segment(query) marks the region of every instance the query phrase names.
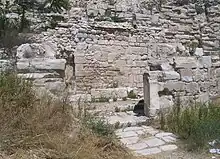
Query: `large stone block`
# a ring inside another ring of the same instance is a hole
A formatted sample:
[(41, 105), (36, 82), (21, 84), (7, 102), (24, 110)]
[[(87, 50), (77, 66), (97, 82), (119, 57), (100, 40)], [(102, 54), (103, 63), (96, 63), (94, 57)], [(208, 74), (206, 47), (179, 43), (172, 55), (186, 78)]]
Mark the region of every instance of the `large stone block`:
[(203, 56), (204, 53), (203, 48), (196, 48), (195, 53), (194, 54), (199, 57)]
[(195, 95), (199, 94), (199, 87), (198, 83), (194, 82), (190, 82), (192, 83), (187, 83), (186, 86), (186, 92), (190, 95)]
[(48, 42), (44, 42), (43, 44), (34, 43), (30, 44), (24, 44), (20, 45), (17, 49), (17, 57), (21, 59), (26, 58), (38, 58), (36, 57), (43, 58), (55, 58), (55, 57), (57, 50), (57, 46), (52, 43)]
[(191, 69), (180, 69), (180, 72), (181, 80), (185, 82), (189, 82), (193, 81), (193, 77), (192, 74), (193, 76), (192, 71)]
[(164, 71), (163, 74), (163, 79), (166, 80), (179, 80), (180, 78), (180, 74), (178, 72), (172, 71)]
[(5, 71), (12, 70), (13, 69), (13, 65), (12, 61), (8, 60), (0, 60), (0, 71)]
[(18, 77), (20, 77), (24, 79), (35, 79), (50, 78), (58, 78), (61, 76), (57, 73), (26, 73), (22, 74), (18, 74)]
[(193, 75), (193, 80), (197, 82), (198, 81), (202, 81), (209, 80), (209, 75), (207, 71), (203, 69), (194, 69), (193, 71), (192, 69)]
[(91, 89), (91, 94), (92, 98), (114, 98), (112, 97), (120, 98), (127, 97), (128, 94), (127, 93), (128, 89), (126, 88), (110, 88), (106, 89)]
[(175, 60), (176, 68), (188, 69), (197, 68), (197, 61), (195, 57), (176, 57)]
[(199, 68), (209, 68), (213, 65), (212, 64), (211, 56), (203, 56), (198, 59), (199, 63)]
[(40, 58), (35, 58), (33, 59), (22, 59), (18, 60), (17, 65), (17, 69), (20, 70), (34, 70), (32, 71), (37, 70), (65, 70), (65, 68), (66, 60), (64, 59), (56, 59)]
[(179, 92), (180, 91), (184, 91), (185, 89), (185, 83), (181, 81), (168, 81), (164, 84), (164, 88), (168, 88), (171, 92), (173, 90)]

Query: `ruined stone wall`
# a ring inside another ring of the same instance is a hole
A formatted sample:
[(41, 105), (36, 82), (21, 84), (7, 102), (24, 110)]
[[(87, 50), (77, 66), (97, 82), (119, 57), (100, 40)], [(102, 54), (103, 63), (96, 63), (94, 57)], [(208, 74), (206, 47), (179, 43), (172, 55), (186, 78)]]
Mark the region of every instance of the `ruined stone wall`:
[(89, 93), (93, 97), (99, 98), (100, 96), (122, 98), (127, 96), (127, 91), (134, 90), (136, 94), (142, 94), (143, 88), (143, 73), (150, 72), (152, 82), (157, 84), (152, 84), (152, 102), (157, 101), (154, 108), (158, 108), (160, 100), (168, 100), (164, 96), (159, 97), (158, 91), (162, 91), (166, 86), (172, 93), (172, 99), (169, 100), (168, 105), (178, 93), (183, 98), (196, 98), (200, 95), (209, 94), (205, 97), (218, 94), (218, 74), (220, 65), (219, 60), (220, 20), (220, 5), (215, 5), (209, 8), (209, 20), (208, 22), (204, 14), (197, 14), (195, 4), (178, 7), (171, 3), (164, 4), (159, 12), (155, 7), (151, 10), (147, 9), (143, 0), (133, 1), (119, 0), (121, 1), (91, 1), (87, 4), (87, 8), (72, 8), (69, 13), (69, 20), (65, 23), (60, 23), (58, 27), (54, 30), (49, 30), (35, 38), (42, 42), (49, 41), (57, 45), (57, 51), (56, 58), (62, 58), (67, 60), (73, 57), (73, 61), (67, 64), (68, 68), (72, 68), (74, 90), (73, 94), (82, 94)]

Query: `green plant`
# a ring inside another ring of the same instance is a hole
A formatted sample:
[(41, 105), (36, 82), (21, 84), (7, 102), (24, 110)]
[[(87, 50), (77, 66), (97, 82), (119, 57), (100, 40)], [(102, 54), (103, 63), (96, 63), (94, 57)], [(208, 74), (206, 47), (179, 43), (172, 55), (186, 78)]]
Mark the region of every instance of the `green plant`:
[(87, 114), (87, 116), (85, 116), (83, 120), (83, 124), (90, 129), (96, 134), (100, 136), (109, 137), (113, 137), (114, 133), (114, 127), (106, 122), (105, 120), (94, 116), (90, 114)]
[(210, 104), (208, 106), (204, 104), (196, 104), (188, 107), (183, 108), (181, 105), (177, 105), (173, 107), (169, 113), (164, 116), (161, 117), (161, 127), (165, 129), (166, 130), (171, 131), (179, 135), (187, 144), (189, 150), (196, 150), (204, 147), (208, 144), (206, 143), (215, 139), (219, 139), (220, 127), (220, 108), (218, 105)]
[(129, 93), (128, 91), (128, 96), (127, 97), (132, 99), (136, 99), (137, 97), (137, 96), (132, 89)]
[(109, 100), (110, 98), (102, 96), (98, 98), (93, 97), (91, 100), (91, 102), (95, 103), (98, 102), (109, 102)]

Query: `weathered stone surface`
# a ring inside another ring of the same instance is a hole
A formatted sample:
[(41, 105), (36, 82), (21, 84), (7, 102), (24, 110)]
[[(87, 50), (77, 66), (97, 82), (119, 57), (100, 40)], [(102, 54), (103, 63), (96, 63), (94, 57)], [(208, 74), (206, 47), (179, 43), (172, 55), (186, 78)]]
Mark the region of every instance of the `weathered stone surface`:
[(18, 74), (18, 78), (19, 77), (26, 79), (34, 79), (49, 78), (58, 78), (61, 76), (57, 73), (26, 73), (22, 74)]
[(153, 138), (151, 138), (147, 140), (145, 140), (145, 143), (150, 147), (156, 147), (162, 145), (166, 144), (165, 143), (165, 142), (157, 138), (151, 137)]
[(173, 97), (171, 96), (164, 96), (160, 97), (160, 107), (163, 108), (168, 108), (174, 105)]
[(119, 140), (125, 145), (128, 145), (137, 143), (139, 141), (139, 137), (136, 136), (136, 137), (123, 138)]
[(177, 57), (175, 58), (176, 68), (180, 68), (187, 69), (197, 68), (197, 61), (195, 57)]
[(146, 148), (149, 146), (145, 143), (135, 143), (137, 144), (132, 144), (127, 146), (129, 149), (134, 150), (141, 150)]
[(182, 81), (187, 82), (192, 82), (193, 81), (193, 77), (192, 70), (190, 69), (180, 69), (180, 76)]
[(37, 58), (37, 57), (41, 58), (45, 57), (46, 58), (55, 58), (56, 53), (57, 49), (56, 51), (56, 46), (49, 42), (46, 42), (42, 44), (33, 43), (31, 44), (23, 44), (17, 48), (17, 57), (21, 59), (24, 58)]
[(186, 84), (186, 92), (192, 95), (195, 95), (199, 93), (199, 88), (198, 84), (199, 83), (194, 82)]
[(172, 151), (177, 149), (178, 147), (175, 145), (162, 145), (164, 146), (160, 146), (160, 149), (163, 151)]
[(202, 68), (210, 68), (212, 65), (211, 56), (203, 56), (199, 58), (199, 67)]
[(195, 53), (194, 54), (199, 57), (203, 56), (204, 52), (203, 53), (203, 48), (196, 48)]
[(133, 131), (128, 131), (126, 132), (120, 132), (116, 134), (118, 137), (123, 138), (134, 137), (139, 135), (135, 132)]
[(156, 154), (161, 152), (162, 151), (158, 148), (157, 147), (153, 148), (149, 148), (141, 150), (136, 151), (137, 155), (151, 155)]
[(154, 136), (160, 138), (162, 137), (169, 136), (176, 136), (172, 133), (168, 132), (162, 132), (158, 133)]
[(107, 89), (91, 89), (91, 93), (92, 97), (99, 98), (110, 98), (115, 97), (120, 98), (127, 97), (128, 93), (127, 95), (128, 88), (111, 88)]
[(163, 79), (166, 80), (179, 80), (180, 78), (180, 77), (179, 73), (178, 73), (174, 71), (164, 71), (163, 74)]
[(161, 139), (167, 143), (172, 143), (176, 142), (176, 138), (175, 138), (171, 136), (164, 136), (159, 139)]
[(28, 60), (24, 59), (18, 60), (17, 65), (17, 69), (22, 70), (65, 70), (65, 68), (66, 60), (64, 59), (50, 59), (40, 58), (36, 58), (34, 59)]
[(92, 98), (91, 100), (91, 95), (89, 94), (77, 94), (75, 95), (70, 95), (69, 97), (69, 101), (74, 103), (81, 102), (91, 102)]
[(164, 84), (164, 88), (168, 88), (168, 90), (173, 91), (171, 90), (178, 91), (184, 91), (185, 89), (185, 83), (181, 81), (168, 81)]

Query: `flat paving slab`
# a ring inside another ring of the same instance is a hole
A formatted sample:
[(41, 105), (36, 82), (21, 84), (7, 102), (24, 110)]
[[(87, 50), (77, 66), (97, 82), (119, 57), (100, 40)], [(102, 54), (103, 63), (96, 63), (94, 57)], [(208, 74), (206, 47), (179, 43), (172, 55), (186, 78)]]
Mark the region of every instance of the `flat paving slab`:
[(154, 127), (148, 126), (132, 126), (134, 127), (129, 127), (117, 129), (115, 132), (120, 141), (129, 149), (134, 152), (135, 155), (140, 156), (145, 156), (157, 154), (166, 151), (174, 151), (178, 148), (176, 144), (177, 138), (173, 133), (165, 132), (152, 128)]

